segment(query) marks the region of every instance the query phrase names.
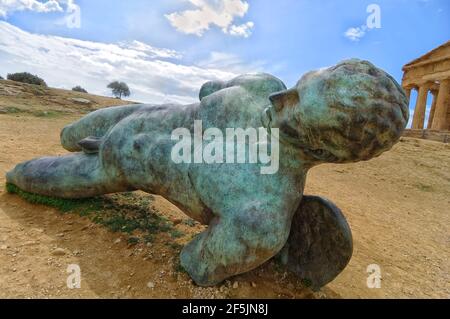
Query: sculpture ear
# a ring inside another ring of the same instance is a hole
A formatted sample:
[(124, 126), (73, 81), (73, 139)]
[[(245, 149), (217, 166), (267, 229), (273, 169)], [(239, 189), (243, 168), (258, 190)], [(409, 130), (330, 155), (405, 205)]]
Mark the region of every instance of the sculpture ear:
[(291, 89), (275, 93), (269, 96), (269, 98), (276, 111), (280, 111), (281, 110), (285, 107), (292, 107), (298, 104), (300, 99), (299, 98), (298, 91), (294, 88), (292, 89)]

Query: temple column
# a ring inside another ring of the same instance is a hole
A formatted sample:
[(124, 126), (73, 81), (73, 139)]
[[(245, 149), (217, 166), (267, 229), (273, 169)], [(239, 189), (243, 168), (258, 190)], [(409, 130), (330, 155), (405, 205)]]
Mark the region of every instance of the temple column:
[(420, 86), (414, 113), (413, 121), (412, 125), (412, 129), (422, 129), (424, 128), (424, 124), (426, 108), (427, 97), (430, 86), (428, 83), (425, 83)]
[(404, 90), (408, 99), (409, 102), (410, 100), (411, 93), (413, 88), (409, 87), (408, 88), (404, 88)]
[(432, 106), (431, 107), (428, 121), (427, 125), (427, 129), (431, 129), (434, 117), (436, 105), (437, 101), (438, 91), (433, 90), (431, 92), (433, 96)]
[(447, 122), (447, 111), (448, 103), (450, 103), (450, 79), (441, 80), (440, 84), (439, 91), (437, 99), (435, 112), (432, 127), (433, 130), (447, 130), (448, 123)]

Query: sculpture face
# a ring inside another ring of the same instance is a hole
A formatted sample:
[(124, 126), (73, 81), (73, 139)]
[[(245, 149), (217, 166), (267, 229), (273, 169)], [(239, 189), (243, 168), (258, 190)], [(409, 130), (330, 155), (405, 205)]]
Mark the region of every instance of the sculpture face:
[(271, 100), (274, 107), (274, 121), (279, 128), (281, 137), (303, 148), (308, 159), (316, 163), (331, 162), (337, 163), (352, 162), (373, 158), (388, 150), (397, 142), (408, 120), (408, 103), (405, 93), (393, 78), (367, 61), (353, 60), (347, 60), (333, 67), (307, 73), (297, 84), (295, 88), (272, 95)]

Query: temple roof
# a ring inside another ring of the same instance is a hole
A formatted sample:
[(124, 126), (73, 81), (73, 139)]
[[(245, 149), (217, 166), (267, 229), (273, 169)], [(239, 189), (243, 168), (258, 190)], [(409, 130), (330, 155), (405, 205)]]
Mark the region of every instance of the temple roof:
[(450, 47), (450, 41), (447, 41), (447, 42), (434, 49), (414, 60), (406, 64), (403, 68), (403, 70), (410, 68), (415, 65), (420, 63), (421, 64), (427, 61), (427, 60), (431, 60), (445, 58), (450, 58), (450, 49), (448, 51), (449, 54), (445, 54), (446, 50), (445, 49)]

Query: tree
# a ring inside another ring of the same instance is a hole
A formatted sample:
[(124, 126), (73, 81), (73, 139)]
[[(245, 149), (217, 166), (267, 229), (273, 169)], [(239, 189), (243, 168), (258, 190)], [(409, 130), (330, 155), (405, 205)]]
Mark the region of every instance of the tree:
[(72, 88), (72, 91), (84, 93), (88, 93), (87, 90), (86, 90), (80, 86), (76, 86)]
[(47, 85), (44, 80), (36, 75), (33, 75), (27, 72), (21, 72), (23, 73), (18, 73), (8, 74), (7, 77), (8, 80), (19, 82), (43, 86), (47, 87)]
[(4, 80), (5, 79), (1, 76), (0, 75), (0, 80)]
[(111, 82), (107, 87), (111, 89), (112, 89), (112, 91), (113, 95), (120, 99), (123, 97), (121, 96), (127, 97), (131, 95), (130, 89), (126, 83), (117, 81), (113, 81), (115, 82)]

